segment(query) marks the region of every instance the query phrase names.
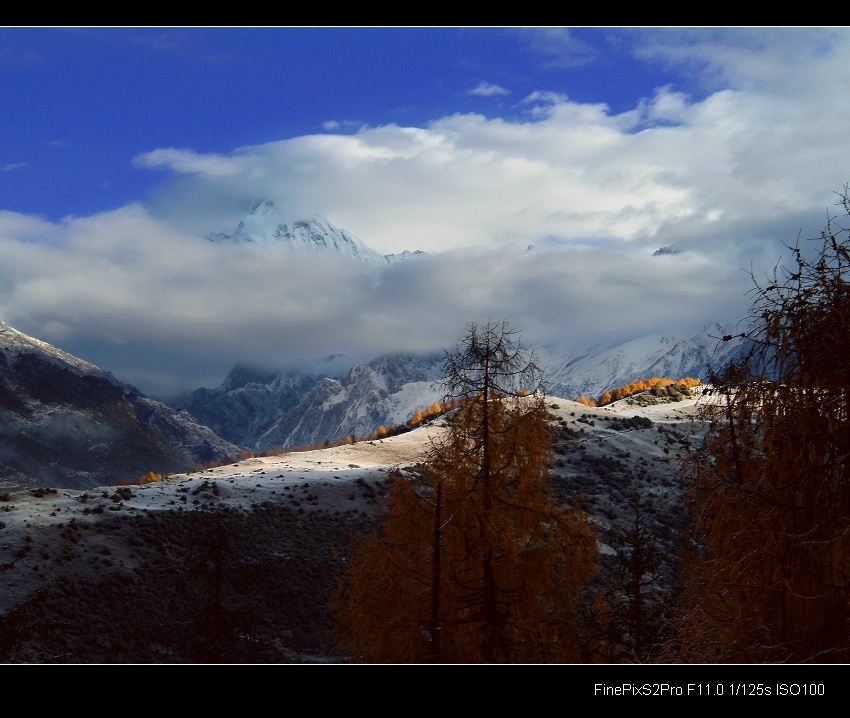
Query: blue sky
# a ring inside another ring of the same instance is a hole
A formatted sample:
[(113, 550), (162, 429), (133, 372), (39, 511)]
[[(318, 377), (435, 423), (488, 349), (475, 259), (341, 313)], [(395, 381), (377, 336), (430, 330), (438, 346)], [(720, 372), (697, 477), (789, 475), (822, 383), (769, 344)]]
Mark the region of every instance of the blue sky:
[[(74, 28), (3, 27), (0, 35), (0, 320), (110, 370), (155, 396), (218, 383), (236, 361), (273, 365), (307, 362), (338, 351), (356, 361), (394, 350), (419, 351), (443, 347), (462, 334), (465, 321), (507, 316), (530, 341), (606, 342), (647, 332), (688, 330), (743, 317), (749, 307), (750, 269), (768, 272), (784, 253), (783, 244), (818, 235), (850, 176), (850, 32), (846, 27), (730, 28), (598, 27)], [(295, 220), (318, 215), (351, 232), (379, 252), (423, 249), (429, 256), (417, 266), (370, 275), (348, 267), (297, 268), (291, 261), (214, 252), (204, 235), (229, 230), (260, 200), (271, 200)]]
[(488, 117), (523, 117), (522, 99), (543, 88), (554, 88), (580, 103), (606, 103), (614, 113), (628, 110), (676, 75), (655, 64), (632, 62), (628, 34), (608, 38), (606, 29), (543, 30), (479, 28), (82, 28), (6, 28), (0, 31), (0, 67), (4, 112), (0, 118), (3, 176), (3, 209), (41, 215), (56, 221), (66, 215), (86, 216), (142, 199), (164, 178), (133, 166), (133, 157), (165, 146), (226, 155), (238, 147), (331, 131), (351, 133), (362, 127), (392, 124), (421, 127), (435, 119), (457, 113), (480, 113)]

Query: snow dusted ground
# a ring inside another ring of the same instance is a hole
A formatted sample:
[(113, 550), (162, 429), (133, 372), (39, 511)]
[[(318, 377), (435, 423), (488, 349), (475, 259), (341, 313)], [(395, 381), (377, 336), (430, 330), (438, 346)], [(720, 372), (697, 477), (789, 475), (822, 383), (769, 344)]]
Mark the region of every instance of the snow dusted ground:
[(50, 490), (37, 497), (32, 490), (10, 493), (0, 504), (0, 523), (6, 524), (0, 532), (0, 543), (17, 528), (60, 523), (71, 519), (95, 521), (102, 513), (91, 510), (98, 504), (113, 509), (119, 504), (126, 510), (172, 510), (183, 504), (184, 509), (192, 508), (179, 500), (182, 495), (196, 495), (202, 485), (217, 484), (218, 489), (212, 500), (203, 503), (203, 508), (221, 507), (247, 509), (264, 501), (274, 501), (285, 488), (308, 484), (329, 490), (331, 495), (350, 493), (350, 484), (358, 479), (373, 477), (376, 472), (403, 469), (421, 460), (430, 445), (430, 441), (443, 431), (438, 425), (432, 424), (394, 437), (311, 451), (291, 452), (276, 456), (248, 458), (231, 464), (169, 476), (160, 481), (127, 487), (109, 486), (82, 491), (64, 489)]
[[(403, 469), (421, 460), (432, 439), (443, 430), (435, 423), (395, 437), (318, 450), (246, 459), (232, 464), (171, 476), (153, 483), (128, 486), (106, 486), (85, 491), (61, 489), (24, 490), (3, 495), (0, 501), (0, 616), (6, 613), (73, 566), (93, 564), (69, 559), (64, 563), (57, 563), (57, 552), (69, 548), (62, 537), (83, 536), (73, 547), (76, 554), (92, 555), (102, 551), (114, 565), (129, 571), (134, 569), (133, 552), (123, 543), (96, 529), (107, 521), (149, 512), (238, 510), (249, 512), (258, 506), (271, 504), (295, 506), (306, 511), (345, 512), (359, 511), (375, 513), (375, 486), (386, 478), (388, 472)], [(78, 535), (78, 528), (91, 528)]]
[[(234, 633), (228, 660), (254, 663), (340, 663), (338, 648), (330, 638), (335, 623), (328, 593), (345, 572), (348, 553), (359, 536), (379, 530), (380, 508), (393, 472), (409, 475), (444, 430), (439, 420), (410, 432), (384, 439), (317, 450), (254, 458), (172, 476), (141, 486), (104, 486), (90, 490), (24, 489), (0, 496), (0, 651), (12, 663), (136, 663), (207, 662), (202, 650), (210, 597), (211, 566), (222, 567), (230, 581), (225, 604), (249, 634)], [(684, 512), (682, 482), (677, 479), (677, 461), (689, 439), (701, 431), (700, 423), (691, 421), (698, 398), (646, 405), (625, 399), (605, 407), (590, 407), (565, 399), (546, 397), (553, 425), (553, 483), (558, 499), (570, 505), (578, 499), (600, 530), (600, 569), (603, 576), (619, 535), (628, 527), (637, 494), (652, 505), (647, 515), (653, 529), (672, 543), (680, 536)], [(646, 423), (619, 421), (637, 416), (652, 420)], [(663, 565), (663, 572), (674, 575), (675, 565)]]
[[(120, 503), (126, 510), (172, 510), (181, 505), (188, 508), (179, 496), (196, 493), (203, 484), (218, 484), (217, 496), (203, 504), (204, 509), (216, 506), (245, 509), (262, 502), (277, 500), (285, 488), (307, 484), (325, 489), (324, 496), (344, 502), (353, 481), (373, 477), (376, 473), (406, 468), (422, 460), (433, 442), (444, 430), (438, 421), (409, 432), (381, 440), (367, 441), (324, 449), (245, 459), (231, 464), (170, 476), (158, 482), (126, 487), (109, 486), (83, 491), (58, 489), (37, 497), (31, 490), (8, 493), (0, 503), (0, 549), (16, 528), (61, 523), (73, 517), (79, 520), (96, 520), (101, 514), (92, 510), (98, 503), (113, 510)], [(555, 416), (575, 418), (570, 415), (611, 416), (643, 416), (657, 423), (676, 423), (691, 420), (698, 397), (679, 402), (637, 407), (626, 399), (605, 407), (589, 407), (567, 399), (546, 398)]]

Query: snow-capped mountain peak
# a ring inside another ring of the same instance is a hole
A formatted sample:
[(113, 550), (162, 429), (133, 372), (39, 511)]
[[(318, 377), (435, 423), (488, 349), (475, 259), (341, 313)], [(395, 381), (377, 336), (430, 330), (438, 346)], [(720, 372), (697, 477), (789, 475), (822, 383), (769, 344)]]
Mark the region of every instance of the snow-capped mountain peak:
[(397, 254), (380, 254), (348, 231), (335, 226), (323, 218), (295, 219), (286, 216), (271, 201), (264, 201), (257, 204), (232, 233), (222, 232), (208, 235), (207, 239), (215, 243), (226, 244), (263, 244), (273, 248), (282, 248), (308, 255), (326, 254), (350, 258), (371, 266), (385, 266), (423, 253), (419, 251), (407, 251)]

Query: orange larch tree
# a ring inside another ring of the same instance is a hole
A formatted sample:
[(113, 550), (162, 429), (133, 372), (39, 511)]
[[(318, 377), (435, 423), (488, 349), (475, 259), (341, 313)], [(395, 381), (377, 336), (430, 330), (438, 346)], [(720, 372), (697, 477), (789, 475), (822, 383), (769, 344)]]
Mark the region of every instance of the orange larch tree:
[[(790, 248), (794, 258), (793, 269), (777, 268), (768, 283), (755, 282), (748, 355), (713, 381), (715, 393), (704, 400), (703, 415), (711, 424), (704, 446), (693, 447), (684, 468), (693, 491), (691, 540), (683, 570), (683, 607), (678, 639), (672, 660), (691, 662), (783, 663), (829, 663), (850, 661), (850, 360), (850, 243), (847, 231), (830, 218), (819, 249), (811, 255), (798, 244)], [(850, 216), (847, 187), (842, 198), (845, 213)]]
[(550, 431), (538, 366), (521, 351), (513, 333), (504, 322), (480, 327), (472, 323), (456, 351), (447, 354), (444, 366), (448, 399), (467, 398), (449, 420), (444, 437), (433, 445), (417, 481), (401, 479), (393, 484), (383, 536), (363, 539), (352, 556), (350, 572), (338, 596), (339, 638), (354, 662), (576, 662), (580, 660), (580, 608), (596, 564), (597, 535), (581, 508), (559, 506), (552, 496), (548, 471), (552, 459)]

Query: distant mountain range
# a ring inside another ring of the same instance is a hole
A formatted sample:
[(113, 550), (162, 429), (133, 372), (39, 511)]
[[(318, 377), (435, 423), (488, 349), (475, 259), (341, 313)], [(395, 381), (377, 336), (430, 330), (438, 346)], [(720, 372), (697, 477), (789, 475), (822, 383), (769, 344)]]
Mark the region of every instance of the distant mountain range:
[(271, 201), (262, 201), (255, 205), (232, 233), (220, 232), (207, 235), (209, 241), (219, 244), (261, 244), (269, 247), (311, 255), (323, 254), (347, 257), (371, 266), (384, 266), (423, 254), (421, 250), (390, 254), (380, 254), (346, 230), (336, 227), (326, 220), (318, 217), (294, 220), (285, 217)]
[(742, 348), (739, 340), (722, 341), (723, 336), (737, 336), (742, 329), (736, 325), (716, 324), (696, 333), (651, 333), (612, 345), (598, 345), (576, 346), (565, 341), (533, 347), (539, 362), (544, 367), (548, 391), (556, 396), (573, 399), (583, 396), (597, 397), (606, 391), (623, 386), (639, 379), (657, 377), (676, 379), (691, 377), (706, 381), (713, 371), (718, 372), (730, 362), (738, 358)]
[[(381, 426), (406, 422), (417, 408), (422, 409), (443, 398), (438, 382), (444, 353), (421, 356), (399, 354), (379, 357), (350, 368), (339, 376), (260, 371), (236, 365), (218, 388), (202, 388), (170, 402), (174, 407), (188, 411), (228, 440), (254, 452), (310, 445), (351, 435), (366, 436)], [(548, 393), (566, 398), (597, 395), (636, 380), (655, 376), (706, 379), (712, 368), (717, 369), (735, 355), (737, 343), (717, 341), (722, 335), (738, 333), (733, 328), (718, 326), (693, 334), (655, 334), (642, 336), (621, 344), (577, 346), (566, 341), (531, 347), (544, 370)], [(341, 256), (378, 267), (421, 255), (421, 251), (381, 255), (352, 234), (319, 218), (291, 221), (270, 201), (258, 202), (233, 232), (207, 235), (207, 239), (217, 244), (252, 244), (304, 254)], [(527, 252), (536, 253), (535, 247), (529, 246)]]
[[(424, 355), (389, 354), (355, 366), (338, 377), (320, 377), (282, 372), (262, 373), (235, 366), (220, 387), (200, 389), (171, 403), (176, 407), (188, 411), (232, 442), (255, 451), (311, 445), (352, 435), (365, 437), (379, 427), (402, 424), (411, 418), (416, 409), (424, 409), (444, 397), (440, 384), (443, 353)], [(716, 371), (735, 357), (741, 346), (735, 341), (719, 342), (721, 336), (732, 333), (729, 327), (716, 326), (702, 332), (686, 335), (662, 334), (647, 335), (615, 346), (572, 346), (567, 343), (530, 346), (543, 370), (547, 393), (564, 398), (593, 397), (637, 380), (654, 377), (708, 379), (712, 370)]]
[(440, 377), (441, 354), (422, 356), (400, 354), (380, 357), (352, 367), (339, 377), (306, 375), (282, 371), (266, 374), (235, 366), (218, 389), (201, 389), (171, 403), (176, 407), (190, 412), (223, 436), (244, 447), (257, 451), (308, 445), (353, 435), (366, 436), (379, 427), (405, 423), (417, 408), (424, 408), (441, 398), (441, 392), (433, 385)]

